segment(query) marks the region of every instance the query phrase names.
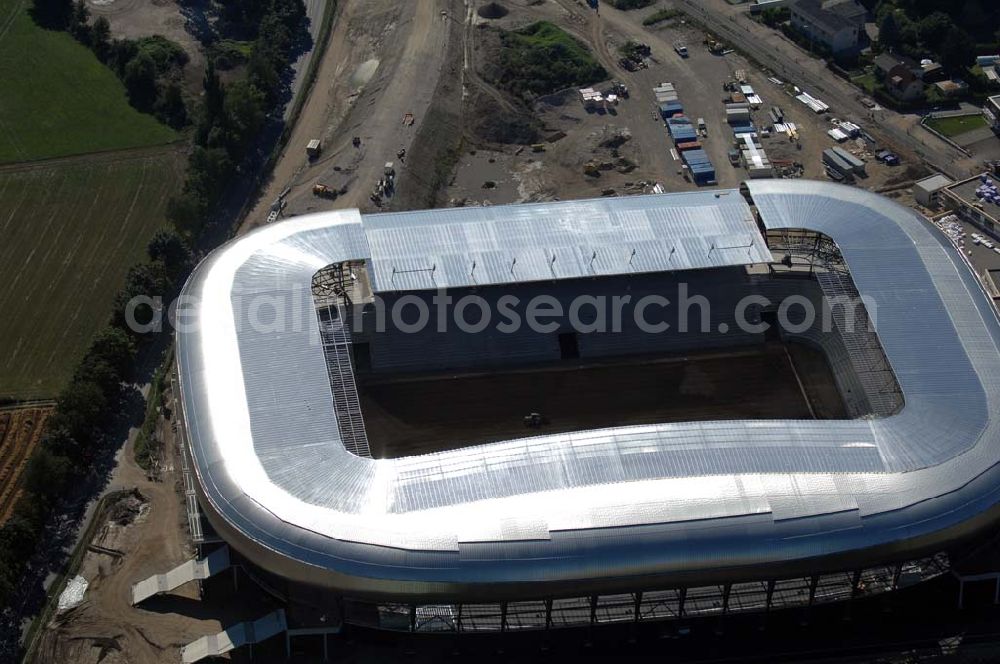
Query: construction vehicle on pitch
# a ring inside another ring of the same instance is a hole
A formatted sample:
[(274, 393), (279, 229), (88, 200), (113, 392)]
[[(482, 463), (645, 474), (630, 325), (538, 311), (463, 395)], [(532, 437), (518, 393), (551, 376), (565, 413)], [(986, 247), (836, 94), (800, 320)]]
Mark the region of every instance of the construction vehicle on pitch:
[(338, 191), (325, 184), (320, 183), (316, 183), (313, 187), (312, 191), (313, 195), (322, 198), (326, 198), (332, 200), (338, 196)]

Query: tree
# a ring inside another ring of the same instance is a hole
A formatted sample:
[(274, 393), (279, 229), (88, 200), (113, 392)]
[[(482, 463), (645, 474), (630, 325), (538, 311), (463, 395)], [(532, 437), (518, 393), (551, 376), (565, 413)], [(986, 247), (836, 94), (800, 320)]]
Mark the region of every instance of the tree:
[(190, 267), (192, 260), (192, 254), (187, 244), (179, 234), (172, 230), (162, 229), (155, 234), (147, 246), (147, 252), (151, 260), (162, 262), (166, 267), (169, 274), (174, 277)]
[(189, 191), (172, 197), (167, 201), (166, 217), (177, 228), (187, 232), (196, 233), (204, 226), (207, 209), (207, 203), (203, 202), (194, 194)]
[(74, 380), (61, 394), (57, 403), (57, 410), (50, 419), (50, 426), (62, 428), (85, 449), (93, 440), (95, 432), (102, 421), (107, 402), (104, 392), (96, 383), (86, 380)]
[(90, 46), (91, 42), (91, 29), (89, 25), (90, 12), (84, 0), (77, 0), (73, 5), (73, 10), (69, 22), (68, 30), (78, 41), (85, 45)]
[(265, 46), (258, 47), (256, 42), (248, 60), (247, 67), (249, 79), (257, 89), (266, 91), (269, 99), (274, 100), (281, 85), (280, 74), (274, 60), (272, 50)]
[(959, 24), (963, 29), (980, 38), (989, 39), (992, 25), (996, 25), (996, 20), (991, 21), (989, 16), (983, 8), (980, 0), (966, 0), (958, 20)]
[(917, 24), (917, 35), (921, 43), (932, 51), (938, 52), (941, 44), (954, 24), (950, 16), (940, 11), (936, 11), (922, 19)]
[(117, 75), (120, 79), (124, 79), (126, 66), (138, 53), (138, 48), (135, 41), (127, 39), (115, 39), (110, 44), (107, 64)]
[(971, 65), (975, 57), (975, 46), (973, 40), (967, 33), (956, 27), (952, 27), (948, 32), (942, 44), (940, 53), (942, 65), (953, 75), (964, 75), (965, 70)]
[(900, 28), (895, 15), (895, 11), (889, 11), (884, 16), (879, 26), (878, 43), (883, 48), (893, 48), (898, 46), (900, 42)]
[(73, 12), (72, 0), (34, 0), (30, 13), (37, 24), (47, 29), (62, 30), (68, 26)]
[(24, 485), (27, 490), (36, 497), (50, 503), (59, 497), (63, 492), (72, 473), (70, 461), (65, 457), (55, 454), (44, 447), (39, 447), (32, 455), (25, 469), (24, 480)]
[(5, 563), (15, 560), (26, 560), (32, 555), (35, 543), (39, 533), (39, 524), (34, 523), (23, 515), (15, 513), (0, 529), (0, 549), (5, 555)]
[(199, 129), (199, 135), (204, 134), (198, 142), (203, 146), (208, 144), (208, 139), (211, 129), (222, 119), (224, 112), (225, 90), (215, 70), (214, 64), (209, 60), (203, 80), (204, 97), (203, 108), (203, 116)]
[(147, 263), (141, 263), (133, 266), (127, 274), (125, 286), (118, 294), (115, 299), (113, 318), (113, 324), (123, 330), (129, 330), (136, 334), (145, 333), (144, 329), (135, 327), (138, 325), (143, 326), (153, 321), (154, 312), (153, 307), (158, 298), (161, 304), (171, 288), (171, 284), (164, 265), (157, 261)]
[(234, 83), (226, 88), (225, 107), (226, 127), (228, 135), (227, 145), (231, 157), (236, 161), (241, 159), (247, 146), (252, 142), (264, 124), (266, 99), (264, 94), (252, 84), (242, 80)]
[(188, 119), (186, 106), (183, 99), (183, 95), (180, 86), (176, 83), (172, 82), (164, 88), (163, 93), (157, 103), (156, 110), (157, 117), (162, 121), (174, 128), (180, 128), (187, 124)]
[(57, 425), (55, 420), (50, 419), (46, 428), (47, 429), (40, 444), (56, 454), (73, 459), (77, 459), (81, 458), (81, 447), (79, 443), (69, 432), (65, 427)]
[(189, 166), (188, 175), (185, 185), (185, 191), (196, 196), (198, 201), (207, 209), (225, 186), (234, 172), (234, 165), (226, 150), (221, 148), (201, 148), (195, 147), (189, 159)]
[(139, 52), (125, 66), (123, 79), (131, 104), (140, 110), (147, 111), (151, 109), (156, 99), (157, 94), (156, 81), (157, 74), (155, 61), (147, 53)]
[(120, 329), (112, 326), (107, 326), (94, 338), (87, 355), (106, 363), (111, 367), (123, 378), (128, 378), (133, 366), (136, 356), (136, 347), (132, 338)]
[(91, 47), (98, 59), (107, 64), (111, 49), (110, 26), (108, 19), (103, 16), (99, 16), (94, 22), (91, 28)]

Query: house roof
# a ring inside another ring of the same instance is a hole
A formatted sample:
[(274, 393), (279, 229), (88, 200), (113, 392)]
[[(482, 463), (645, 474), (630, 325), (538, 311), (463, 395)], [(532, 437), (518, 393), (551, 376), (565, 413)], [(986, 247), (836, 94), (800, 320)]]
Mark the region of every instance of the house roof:
[(930, 193), (937, 191), (952, 184), (953, 181), (948, 177), (941, 174), (936, 174), (915, 182), (914, 186)]
[(880, 54), (875, 58), (874, 63), (877, 69), (887, 72), (899, 65), (903, 65), (909, 69), (918, 68), (917, 63), (908, 57), (886, 52)]
[(808, 20), (833, 32), (846, 28), (859, 27), (863, 24), (866, 12), (863, 7), (854, 0), (795, 0), (793, 7), (799, 13), (805, 16)]

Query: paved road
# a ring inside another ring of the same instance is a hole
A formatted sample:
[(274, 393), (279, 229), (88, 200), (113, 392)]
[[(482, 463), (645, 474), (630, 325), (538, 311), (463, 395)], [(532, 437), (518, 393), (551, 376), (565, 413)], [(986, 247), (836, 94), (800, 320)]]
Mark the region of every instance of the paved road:
[(311, 47), (303, 53), (299, 57), (292, 65), (294, 76), (290, 86), (292, 97), (292, 101), (285, 105), (283, 117), (287, 120), (294, 104), (294, 99), (298, 96), (304, 81), (304, 75), (308, 68), (315, 52), (320, 46), (317, 42), (322, 22), (323, 13), (328, 2), (333, 2), (337, 0), (303, 0), (306, 10), (306, 15), (309, 23), (308, 29), (312, 42)]
[[(873, 118), (870, 111), (859, 101), (861, 94), (857, 89), (828, 70), (822, 62), (807, 55), (796, 46), (774, 31), (752, 21), (741, 12), (736, 12), (722, 0), (677, 0), (677, 6), (714, 32), (725, 41), (763, 65), (770, 67), (776, 75), (823, 99), (838, 117), (846, 118), (862, 126), (877, 139), (900, 149), (911, 152), (946, 171), (965, 170), (971, 167), (971, 163), (955, 164), (967, 159), (965, 155), (921, 129), (901, 126), (899, 114), (888, 110), (881, 111)], [(963, 172), (950, 173), (957, 176)]]

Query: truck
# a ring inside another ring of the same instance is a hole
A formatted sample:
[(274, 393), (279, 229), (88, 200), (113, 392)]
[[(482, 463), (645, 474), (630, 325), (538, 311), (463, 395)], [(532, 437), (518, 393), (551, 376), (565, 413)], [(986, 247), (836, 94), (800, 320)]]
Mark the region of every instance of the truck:
[(707, 137), (707, 126), (705, 122), (704, 118), (697, 118), (697, 125), (699, 133), (702, 137)]
[(703, 42), (708, 48), (709, 52), (715, 55), (722, 54), (725, 49), (725, 45), (719, 41), (712, 35), (707, 33)]
[(681, 58), (687, 58), (689, 54), (686, 45), (680, 42), (674, 44), (674, 49)]
[(313, 195), (321, 198), (334, 199), (338, 196), (338, 191), (326, 185), (321, 183), (316, 183), (313, 187), (312, 191)]

